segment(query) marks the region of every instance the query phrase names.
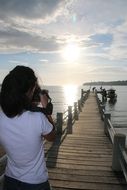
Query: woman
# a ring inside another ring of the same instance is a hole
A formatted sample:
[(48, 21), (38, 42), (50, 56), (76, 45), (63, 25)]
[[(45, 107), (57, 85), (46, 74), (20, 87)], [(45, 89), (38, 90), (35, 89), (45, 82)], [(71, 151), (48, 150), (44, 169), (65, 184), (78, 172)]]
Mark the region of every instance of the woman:
[[(50, 186), (48, 180), (48, 174), (44, 157), (44, 153), (43, 140), (42, 136), (49, 141), (54, 141), (55, 137), (54, 127), (48, 120), (44, 114), (40, 112), (35, 112), (30, 111), (31, 103), (33, 95), (37, 85), (37, 79), (32, 69), (28, 67), (22, 66), (16, 66), (5, 78), (2, 84), (0, 98), (0, 102), (2, 110), (0, 113), (0, 142), (4, 148), (7, 154), (7, 163), (5, 173), (4, 190), (50, 190)], [(40, 95), (40, 99), (41, 103), (44, 108), (47, 106), (48, 101), (46, 95)]]

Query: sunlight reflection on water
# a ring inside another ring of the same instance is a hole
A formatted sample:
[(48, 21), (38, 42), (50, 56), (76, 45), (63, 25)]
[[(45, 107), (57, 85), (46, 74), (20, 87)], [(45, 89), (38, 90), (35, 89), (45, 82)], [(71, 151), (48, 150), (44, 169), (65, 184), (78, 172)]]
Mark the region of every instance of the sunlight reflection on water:
[(74, 102), (78, 101), (77, 100), (78, 86), (74, 85), (67, 85), (63, 87), (64, 90), (65, 104), (72, 106), (73, 106)]
[(67, 85), (63, 86), (46, 86), (45, 88), (49, 90), (50, 97), (52, 98), (53, 108), (54, 106), (53, 116), (55, 117), (57, 112), (62, 112), (62, 113), (67, 110), (68, 106), (73, 106), (75, 101), (76, 102), (77, 102), (79, 98), (80, 100), (81, 94), (81, 90), (82, 86), (72, 85)]

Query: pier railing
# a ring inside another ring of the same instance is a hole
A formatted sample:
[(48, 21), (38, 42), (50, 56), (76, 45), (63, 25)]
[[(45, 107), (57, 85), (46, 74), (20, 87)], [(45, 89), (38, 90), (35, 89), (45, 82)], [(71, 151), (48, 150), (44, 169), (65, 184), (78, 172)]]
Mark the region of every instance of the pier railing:
[(127, 181), (127, 157), (126, 140), (126, 135), (124, 134), (120, 134), (116, 132), (111, 122), (111, 114), (105, 112), (105, 107), (99, 98), (97, 92), (95, 92), (96, 94), (97, 101), (99, 109), (101, 116), (101, 118), (104, 122), (104, 131), (106, 135), (110, 138), (111, 142), (113, 145), (113, 151), (112, 164), (112, 168), (113, 170), (118, 172), (122, 171), (125, 177), (126, 183)]
[[(88, 97), (90, 91), (89, 90), (85, 91), (82, 88), (81, 93), (81, 97), (76, 103), (75, 101), (73, 106), (68, 106), (68, 108), (65, 112), (61, 113), (57, 113), (56, 116), (56, 120), (54, 121), (56, 128), (57, 135), (70, 134), (72, 134), (73, 130), (72, 128), (75, 121), (78, 120), (79, 116), (79, 114), (82, 110), (82, 108), (84, 104)], [(0, 168), (1, 170), (1, 166), (6, 165), (6, 162), (7, 158), (6, 154), (0, 158)], [(4, 177), (4, 173), (0, 174), (0, 183), (2, 182)]]
[(81, 96), (80, 100), (77, 101), (79, 102), (74, 102), (74, 105), (72, 106), (68, 106), (68, 108), (65, 112), (61, 113), (57, 113), (56, 117), (55, 124), (57, 130), (57, 134), (60, 135), (64, 134), (62, 133), (72, 134), (73, 130), (72, 127), (75, 121), (78, 120), (79, 116), (79, 114), (82, 110), (82, 108), (84, 104), (87, 99), (89, 94), (89, 90), (87, 91), (85, 91), (81, 90)]

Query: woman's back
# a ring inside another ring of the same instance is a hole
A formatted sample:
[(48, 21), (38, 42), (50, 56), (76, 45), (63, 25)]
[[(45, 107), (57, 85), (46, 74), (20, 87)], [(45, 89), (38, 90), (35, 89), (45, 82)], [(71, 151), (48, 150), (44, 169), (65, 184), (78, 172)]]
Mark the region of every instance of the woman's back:
[(52, 126), (48, 121), (46, 117), (42, 113), (26, 111), (19, 116), (16, 116), (12, 118), (7, 117), (3, 112), (0, 112), (0, 139), (1, 143), (5, 149), (6, 153), (7, 153), (8, 159), (6, 170), (6, 175), (19, 180), (29, 183), (36, 183), (34, 184), (45, 182), (48, 178), (48, 176), (46, 167), (44, 159), (44, 155), (43, 142), (42, 135), (45, 135), (51, 132), (52, 128)]
[[(50, 141), (54, 141), (55, 137), (54, 126), (48, 121), (47, 117), (51, 118), (51, 116), (46, 116), (42, 114), (44, 113), (38, 112), (27, 111), (31, 108), (34, 92), (38, 86), (38, 82), (34, 72), (31, 68), (25, 66), (19, 65), (9, 72), (7, 76), (3, 80), (1, 89), (0, 98), (0, 103), (2, 110), (0, 113), (0, 142), (4, 148), (7, 154), (7, 164), (5, 174), (4, 186), (4, 190), (22, 190), (28, 189), (31, 190), (50, 189), (48, 179), (48, 175), (45, 162), (44, 155), (44, 150), (43, 145), (42, 136), (46, 139)], [(46, 108), (48, 101), (47, 97), (45, 95), (39, 94), (41, 104), (43, 108)]]

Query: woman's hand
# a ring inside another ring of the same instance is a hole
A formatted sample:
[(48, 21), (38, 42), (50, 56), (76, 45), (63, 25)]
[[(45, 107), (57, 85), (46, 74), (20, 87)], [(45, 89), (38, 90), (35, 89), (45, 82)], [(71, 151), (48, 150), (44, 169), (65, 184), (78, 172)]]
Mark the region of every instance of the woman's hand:
[(40, 97), (40, 101), (42, 105), (43, 108), (46, 108), (48, 103), (48, 98), (46, 94), (42, 95), (41, 93)]

